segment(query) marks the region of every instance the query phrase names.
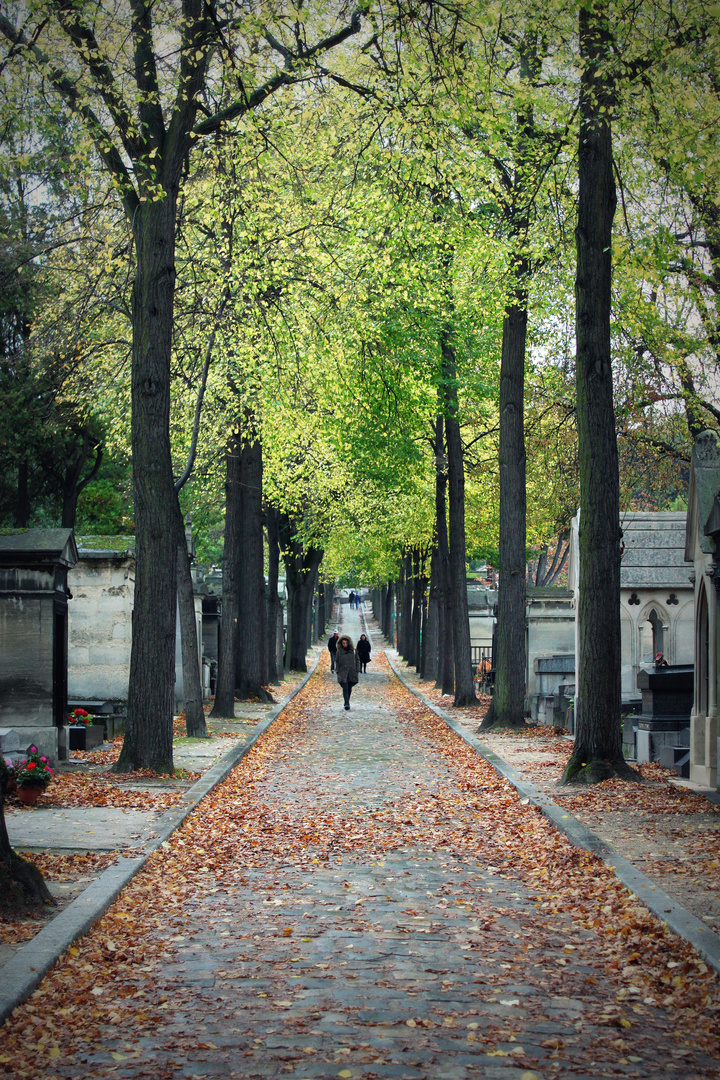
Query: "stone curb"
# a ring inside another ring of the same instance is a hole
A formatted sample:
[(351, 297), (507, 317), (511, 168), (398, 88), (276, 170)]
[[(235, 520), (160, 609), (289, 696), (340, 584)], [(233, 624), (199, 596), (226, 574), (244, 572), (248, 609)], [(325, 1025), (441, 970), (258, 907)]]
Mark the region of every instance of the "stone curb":
[(522, 797), (539, 808), (545, 817), (576, 846), (594, 853), (613, 869), (618, 878), (644, 905), (676, 934), (694, 947), (708, 964), (720, 973), (720, 937), (708, 929), (702, 922), (674, 900), (659, 886), (572, 815), (542, 795), (509, 764), (480, 740), (465, 731), (457, 721), (426, 699), (406, 679), (385, 648), (386, 655), (391, 668), (403, 685), (477, 753), (493, 766), (498, 773), (510, 782)]
[(155, 833), (141, 855), (133, 858), (120, 857), (102, 873), (76, 898), (0, 969), (0, 1025), (10, 1016), (14, 1009), (30, 996), (42, 979), (74, 941), (86, 933), (97, 919), (104, 914), (123, 889), (142, 868), (154, 852), (164, 844), (210, 791), (224, 780), (307, 683), (317, 669), (323, 650), (319, 647), (317, 656), (302, 681), (259, 722), (240, 745), (232, 748), (187, 791), (180, 803), (164, 813), (158, 821)]

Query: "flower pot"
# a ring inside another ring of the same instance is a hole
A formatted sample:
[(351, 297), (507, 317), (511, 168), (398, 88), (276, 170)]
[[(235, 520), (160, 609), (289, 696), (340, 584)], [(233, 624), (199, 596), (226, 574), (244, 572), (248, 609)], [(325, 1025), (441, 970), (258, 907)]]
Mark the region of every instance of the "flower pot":
[(23, 784), (18, 787), (17, 796), (25, 805), (31, 806), (35, 804), (43, 790), (43, 787), (37, 785)]

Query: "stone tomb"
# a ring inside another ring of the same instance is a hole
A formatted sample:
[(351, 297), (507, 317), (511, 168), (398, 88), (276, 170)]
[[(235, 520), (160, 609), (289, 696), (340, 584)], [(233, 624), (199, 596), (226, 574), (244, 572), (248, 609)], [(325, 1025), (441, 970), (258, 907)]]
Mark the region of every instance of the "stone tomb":
[(527, 661), (526, 706), (532, 720), (549, 725), (565, 725), (570, 699), (574, 697), (575, 669), (575, 611), (572, 591), (558, 586), (528, 586), (526, 604), (526, 637)]
[(107, 710), (106, 702), (127, 702), (132, 636), (132, 616), (135, 569), (134, 536), (80, 536), (78, 540), (78, 561), (68, 577), (74, 598), (70, 607), (69, 630), (69, 698), (94, 713)]
[[(652, 669), (656, 653), (661, 652), (670, 666), (693, 665), (694, 594), (685, 557), (686, 512), (668, 512), (626, 512), (621, 515), (620, 526), (623, 532), (623, 551), (621, 565), (621, 684), (623, 707), (626, 712), (638, 711), (640, 695), (637, 682), (639, 671)], [(569, 588), (574, 591), (577, 603), (579, 560), (578, 542), (579, 520), (579, 514), (572, 521), (568, 581)]]
[(642, 712), (636, 719), (636, 759), (638, 763), (660, 760), (662, 753), (668, 748), (689, 747), (690, 717), (693, 700), (693, 664), (654, 668), (639, 671), (637, 684), (642, 696)]
[(695, 670), (690, 742), (690, 780), (706, 788), (716, 789), (718, 784), (717, 764), (718, 752), (718, 702), (720, 666), (718, 662), (718, 643), (720, 639), (720, 605), (718, 601), (718, 587), (720, 583), (720, 441), (716, 432), (709, 430), (698, 435), (693, 448), (690, 473), (685, 558), (692, 566), (691, 574), (695, 595), (695, 615), (694, 638)]
[(23, 753), (31, 743), (54, 760), (67, 754), (59, 735), (66, 720), (68, 653), (68, 572), (79, 559), (72, 529), (26, 529), (0, 535), (0, 750), (4, 753)]

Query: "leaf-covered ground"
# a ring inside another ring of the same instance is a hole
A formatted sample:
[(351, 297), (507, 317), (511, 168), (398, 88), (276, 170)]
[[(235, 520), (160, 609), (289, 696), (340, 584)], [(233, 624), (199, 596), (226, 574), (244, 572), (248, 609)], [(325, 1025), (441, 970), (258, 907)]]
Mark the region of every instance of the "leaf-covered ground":
[(470, 733), (477, 733), (479, 738), (547, 796), (559, 802), (610, 845), (659, 883), (663, 889), (717, 933), (720, 929), (720, 808), (704, 796), (678, 783), (676, 774), (656, 763), (638, 765), (641, 780), (635, 784), (612, 779), (591, 787), (563, 787), (558, 784), (572, 749), (572, 741), (559, 735), (550, 727), (528, 727), (519, 731), (477, 731), (478, 716), (484, 713), (485, 703), (477, 710), (452, 710), (452, 701), (423, 681), (403, 662), (397, 660), (405, 678), (429, 700), (447, 710)]
[(0, 1069), (16, 1077), (366, 1077), (525, 1078), (633, 1076), (717, 1077), (718, 981), (702, 960), (651, 916), (595, 857), (571, 847), (484, 762), (392, 677), (382, 655), (375, 652), (371, 674), (361, 679), (348, 714), (325, 656), (319, 672), (222, 786), (212, 792), (84, 939), (69, 952), (4, 1027)]

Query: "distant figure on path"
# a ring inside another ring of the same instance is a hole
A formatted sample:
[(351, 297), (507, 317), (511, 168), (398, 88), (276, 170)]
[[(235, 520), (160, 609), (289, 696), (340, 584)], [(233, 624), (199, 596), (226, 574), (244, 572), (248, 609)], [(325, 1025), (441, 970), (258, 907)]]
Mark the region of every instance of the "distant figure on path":
[(354, 591), (351, 591), (349, 595), (349, 604), (351, 608), (353, 608), (355, 604), (355, 595)]
[(357, 610), (359, 610), (360, 602), (360, 594), (358, 591), (355, 596), (355, 606)]
[(328, 640), (327, 647), (331, 657), (331, 671), (334, 673), (338, 640), (338, 633), (336, 630)]
[(344, 633), (339, 639), (337, 648), (336, 663), (337, 681), (342, 686), (345, 710), (349, 710), (352, 686), (358, 683), (358, 667), (356, 655), (351, 638)]
[(371, 658), (371, 643), (363, 632), (357, 644), (356, 650), (360, 673), (367, 673), (367, 664)]

